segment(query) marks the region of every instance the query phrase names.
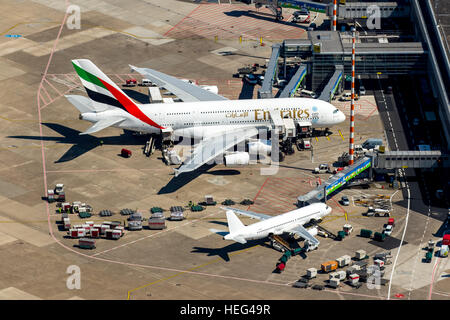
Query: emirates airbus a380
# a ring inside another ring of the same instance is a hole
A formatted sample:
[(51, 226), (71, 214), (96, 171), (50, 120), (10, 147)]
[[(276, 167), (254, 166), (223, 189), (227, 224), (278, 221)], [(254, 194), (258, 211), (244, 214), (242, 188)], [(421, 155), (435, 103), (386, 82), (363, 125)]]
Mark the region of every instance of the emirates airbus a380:
[[(80, 119), (95, 123), (89, 129), (81, 134), (92, 134), (110, 126), (144, 133), (155, 134), (170, 132), (177, 136), (196, 138), (202, 140), (195, 147), (190, 157), (176, 170), (176, 174), (195, 170), (203, 164), (213, 159), (235, 145), (257, 135), (259, 129), (267, 129), (272, 127), (275, 118), (292, 118), (296, 125), (324, 128), (339, 124), (345, 120), (345, 115), (333, 105), (324, 101), (307, 98), (283, 98), (252, 100), (230, 100), (190, 83), (151, 69), (130, 66), (132, 70), (140, 73), (157, 85), (163, 87), (179, 97), (184, 102), (142, 104), (136, 103), (129, 97), (107, 76), (88, 59), (79, 59), (71, 61), (89, 97), (74, 95), (65, 96), (80, 112)], [(204, 150), (208, 150), (206, 156)]]

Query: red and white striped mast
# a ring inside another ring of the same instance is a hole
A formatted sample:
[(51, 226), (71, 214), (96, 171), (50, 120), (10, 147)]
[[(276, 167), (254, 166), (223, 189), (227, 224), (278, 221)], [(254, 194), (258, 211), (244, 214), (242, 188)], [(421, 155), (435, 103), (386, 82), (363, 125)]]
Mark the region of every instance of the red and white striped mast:
[(352, 165), (354, 162), (354, 123), (355, 107), (354, 103), (355, 99), (355, 45), (356, 29), (354, 26), (352, 29), (352, 71), (351, 94), (351, 98), (350, 121), (350, 131), (349, 154), (349, 163), (347, 164)]
[(334, 0), (333, 14), (333, 18), (332, 31), (336, 31), (336, 27), (337, 11), (337, 0)]

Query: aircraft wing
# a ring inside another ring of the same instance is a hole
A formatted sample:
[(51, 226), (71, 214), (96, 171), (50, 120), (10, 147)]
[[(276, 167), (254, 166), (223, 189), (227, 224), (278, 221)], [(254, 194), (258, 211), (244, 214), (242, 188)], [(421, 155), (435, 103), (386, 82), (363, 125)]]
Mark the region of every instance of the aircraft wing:
[(288, 232), (293, 233), (298, 235), (304, 239), (310, 242), (310, 244), (314, 245), (318, 245), (320, 242), (313, 236), (302, 226), (297, 226), (297, 227), (287, 231)]
[(91, 134), (97, 132), (122, 121), (126, 119), (123, 117), (112, 117), (108, 119), (101, 120), (97, 122), (87, 130), (84, 132), (79, 134), (82, 135)]
[(272, 218), (272, 216), (263, 214), (261, 213), (257, 213), (249, 211), (242, 210), (234, 208), (228, 207), (223, 207), (220, 209), (227, 210), (231, 210), (238, 214), (241, 214), (249, 217), (255, 219), (261, 220), (265, 220), (271, 218)]
[(157, 71), (152, 69), (146, 68), (140, 68), (130, 65), (131, 69), (138, 72), (159, 86), (159, 87), (163, 87), (174, 94), (179, 98), (185, 102), (210, 101), (229, 100), (224, 97), (204, 89), (200, 87), (181, 80), (174, 77)]
[(204, 139), (194, 147), (192, 154), (188, 157), (178, 169), (174, 169), (176, 177), (181, 173), (192, 171), (200, 167), (204, 164), (212, 160), (223, 153), (230, 148), (239, 143), (258, 134), (258, 130), (254, 127), (243, 127), (232, 130), (225, 130), (220, 134), (216, 134), (213, 136)]

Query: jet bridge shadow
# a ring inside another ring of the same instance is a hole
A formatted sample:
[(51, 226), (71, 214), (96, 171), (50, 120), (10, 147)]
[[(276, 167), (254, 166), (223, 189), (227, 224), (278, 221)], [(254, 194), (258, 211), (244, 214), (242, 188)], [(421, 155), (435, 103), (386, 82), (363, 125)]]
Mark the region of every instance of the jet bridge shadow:
[(102, 137), (98, 138), (91, 135), (79, 135), (80, 131), (55, 123), (44, 123), (42, 124), (63, 136), (62, 137), (42, 136), (9, 136), (6, 138), (42, 141), (51, 141), (63, 144), (70, 144), (72, 145), (55, 163), (67, 162), (75, 159), (101, 145), (116, 145), (120, 146), (125, 145), (143, 145), (146, 139), (142, 136), (134, 136), (128, 131), (124, 131), (124, 133), (118, 136)]
[(248, 83), (247, 81), (243, 80), (242, 83), (243, 83), (241, 91), (238, 98), (239, 100), (246, 99), (253, 99), (253, 97), (255, 86)]
[(192, 253), (200, 253), (207, 254), (207, 256), (218, 256), (222, 258), (226, 262), (230, 261), (229, 253), (235, 252), (253, 247), (259, 245), (266, 246), (264, 238), (259, 240), (251, 240), (244, 244), (239, 243), (235, 242), (227, 246), (220, 248), (211, 248), (197, 247), (193, 247)]
[(181, 173), (176, 177), (174, 176), (168, 183), (168, 184), (160, 189), (157, 194), (169, 194), (175, 192), (192, 181), (198, 177), (203, 174), (216, 175), (236, 175), (240, 174), (240, 171), (231, 169), (229, 170), (218, 170), (207, 172), (216, 165), (214, 164), (205, 164), (194, 171)]

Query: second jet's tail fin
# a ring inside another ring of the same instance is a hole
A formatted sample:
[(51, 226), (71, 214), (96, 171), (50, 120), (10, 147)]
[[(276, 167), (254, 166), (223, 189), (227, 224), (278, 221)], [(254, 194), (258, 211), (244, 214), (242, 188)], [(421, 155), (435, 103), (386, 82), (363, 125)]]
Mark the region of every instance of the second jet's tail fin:
[(229, 210), (227, 211), (226, 212), (227, 220), (230, 233), (234, 233), (239, 231), (239, 230), (244, 228), (245, 226), (239, 219), (233, 211)]

